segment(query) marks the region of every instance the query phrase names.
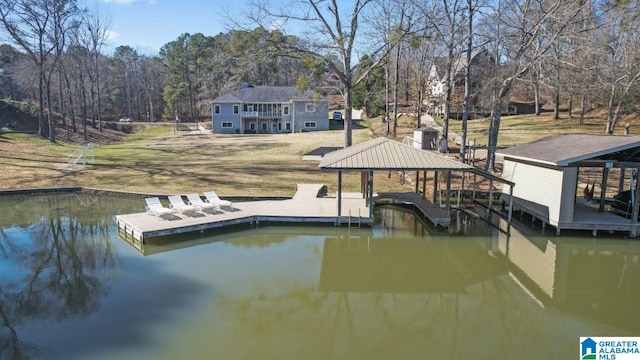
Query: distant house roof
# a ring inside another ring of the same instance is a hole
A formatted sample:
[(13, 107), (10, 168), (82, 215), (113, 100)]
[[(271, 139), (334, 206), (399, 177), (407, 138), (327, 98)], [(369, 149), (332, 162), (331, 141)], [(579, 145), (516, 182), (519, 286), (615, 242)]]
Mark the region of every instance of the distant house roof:
[(277, 103), (288, 102), (293, 100), (302, 101), (326, 100), (327, 99), (310, 91), (302, 93), (295, 87), (287, 86), (248, 86), (234, 92), (222, 95), (214, 99), (213, 102), (222, 103), (252, 102), (261, 103)]
[[(467, 58), (465, 52), (457, 56), (451, 65), (451, 69), (452, 73), (451, 76), (454, 81), (462, 80), (464, 77), (465, 70), (467, 66)], [(435, 71), (438, 81), (445, 82), (446, 71), (445, 69), (449, 59), (445, 57), (439, 57), (434, 59), (433, 60), (432, 67)], [(481, 64), (485, 66), (489, 65), (490, 56), (488, 52), (485, 48), (481, 48), (471, 53), (471, 64)]]
[[(640, 147), (640, 136), (634, 135), (605, 135), (583, 134), (560, 134), (547, 137), (528, 143), (498, 151), (496, 155), (502, 155), (510, 158), (559, 166), (564, 166), (581, 161), (599, 159), (607, 159), (607, 155), (613, 154)], [(637, 153), (622, 154), (618, 161), (640, 161)]]

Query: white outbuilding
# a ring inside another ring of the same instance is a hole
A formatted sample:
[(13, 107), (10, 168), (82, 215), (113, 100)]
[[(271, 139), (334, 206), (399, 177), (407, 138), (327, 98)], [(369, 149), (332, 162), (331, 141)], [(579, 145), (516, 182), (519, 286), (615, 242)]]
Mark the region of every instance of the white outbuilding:
[[(638, 220), (638, 210), (640, 203), (637, 199), (638, 189), (637, 173), (640, 168), (640, 136), (625, 135), (561, 134), (547, 137), (525, 144), (498, 151), (496, 155), (504, 157), (503, 179), (515, 183), (512, 200), (514, 208), (530, 214), (533, 218), (555, 227), (558, 235), (563, 229), (592, 230), (595, 236), (598, 230), (613, 231), (628, 231), (632, 236), (636, 236), (640, 227)], [(511, 187), (504, 187), (503, 192), (503, 199), (508, 200)]]

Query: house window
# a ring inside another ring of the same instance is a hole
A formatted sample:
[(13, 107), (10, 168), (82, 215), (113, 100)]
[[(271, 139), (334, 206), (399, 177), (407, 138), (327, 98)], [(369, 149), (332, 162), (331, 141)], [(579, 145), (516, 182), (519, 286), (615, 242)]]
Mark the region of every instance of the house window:
[(278, 131), (282, 131), (282, 123), (280, 122), (278, 122)]
[(262, 130), (266, 132), (268, 128), (268, 126), (267, 122), (263, 122), (261, 123), (262, 127)]
[(234, 105), (233, 108), (233, 114), (235, 115), (239, 114), (239, 105)]
[(222, 122), (222, 128), (233, 128), (233, 123), (231, 122)]
[(305, 128), (316, 128), (316, 122), (314, 121), (306, 121), (305, 124)]
[(306, 103), (305, 106), (305, 111), (308, 112), (315, 112), (315, 104), (313, 103)]
[(290, 122), (286, 122), (285, 125), (285, 130), (290, 131), (291, 131), (291, 124)]
[(218, 104), (214, 105), (214, 114), (220, 114), (221, 112), (221, 110), (220, 105), (216, 105)]
[(285, 115), (289, 115), (289, 106), (284, 106), (283, 109), (283, 114)]

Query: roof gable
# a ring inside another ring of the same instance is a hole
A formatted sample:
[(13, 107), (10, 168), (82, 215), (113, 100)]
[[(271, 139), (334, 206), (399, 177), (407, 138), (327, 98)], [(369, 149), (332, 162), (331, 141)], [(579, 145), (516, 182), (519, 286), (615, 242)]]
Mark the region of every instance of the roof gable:
[(474, 170), (475, 168), (430, 151), (421, 150), (386, 138), (381, 137), (327, 154), (320, 163), (319, 168), (326, 169), (341, 170), (345, 169), (354, 170), (423, 170), (427, 169), (434, 170)]
[(467, 171), (476, 173), (489, 179), (498, 181), (510, 185), (514, 183), (474, 167), (449, 158), (436, 152), (418, 149), (383, 137), (375, 139), (326, 154), (318, 166), (323, 170), (343, 171), (342, 170), (364, 171), (387, 170), (422, 171)]
[[(449, 61), (447, 57), (433, 58), (430, 72), (430, 76), (437, 79), (442, 82), (446, 82), (446, 68)], [(467, 65), (467, 60), (466, 53), (459, 53), (451, 63), (451, 78), (455, 80), (459, 80), (463, 78)], [(488, 67), (492, 66), (492, 58), (488, 51), (484, 48), (480, 48), (471, 53), (471, 64), (481, 67)]]

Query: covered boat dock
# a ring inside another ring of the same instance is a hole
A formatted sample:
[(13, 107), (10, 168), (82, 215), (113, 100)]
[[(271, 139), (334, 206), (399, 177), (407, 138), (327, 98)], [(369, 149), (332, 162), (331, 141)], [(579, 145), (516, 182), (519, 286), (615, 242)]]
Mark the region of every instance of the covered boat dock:
[[(342, 207), (342, 172), (361, 172), (361, 195), (368, 203), (369, 217), (373, 217), (374, 197), (373, 173), (377, 171), (391, 172), (391, 171), (415, 173), (415, 191), (402, 193), (379, 193), (378, 199), (385, 198), (404, 203), (414, 204), (418, 210), (435, 225), (449, 226), (451, 220), (450, 213), (452, 206), (451, 201), (452, 195), (451, 172), (472, 173), (490, 180), (490, 202), (492, 197), (493, 182), (501, 183), (513, 191), (514, 183), (469, 165), (465, 164), (433, 151), (424, 150), (386, 138), (381, 137), (346, 148), (332, 152), (324, 156), (319, 165), (320, 169), (324, 171), (334, 171), (338, 173), (338, 192), (336, 208), (339, 214)], [(444, 174), (446, 181), (446, 188), (443, 207), (436, 203), (436, 191), (439, 174)], [(434, 190), (433, 197), (429, 199), (427, 193), (427, 172), (434, 172)], [(473, 193), (475, 197), (477, 183), (473, 181)], [(507, 222), (511, 222), (511, 211), (509, 211)], [(464, 188), (464, 180), (460, 187)]]
[(599, 231), (628, 231), (631, 237), (636, 237), (640, 228), (638, 217), (640, 206), (638, 172), (640, 168), (640, 136), (629, 135), (561, 134), (543, 138), (533, 142), (502, 150), (498, 154), (504, 157), (503, 177), (518, 184), (514, 193), (508, 194), (508, 189), (503, 189), (503, 199), (512, 202), (514, 207), (541, 221), (543, 228), (548, 224), (555, 227), (558, 236), (562, 230), (591, 230), (594, 236)]

